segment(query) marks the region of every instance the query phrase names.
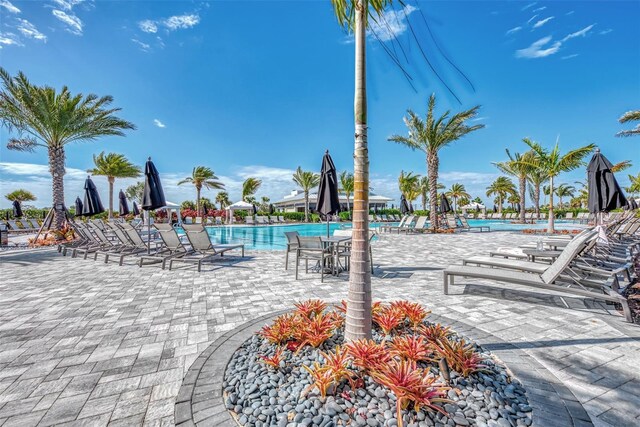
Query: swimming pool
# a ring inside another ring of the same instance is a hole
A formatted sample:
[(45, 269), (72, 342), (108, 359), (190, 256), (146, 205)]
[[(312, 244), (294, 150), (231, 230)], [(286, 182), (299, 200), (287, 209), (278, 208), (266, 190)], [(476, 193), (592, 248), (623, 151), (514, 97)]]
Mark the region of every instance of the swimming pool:
[[(326, 223), (315, 223), (313, 224), (300, 224), (269, 226), (228, 226), (206, 227), (213, 243), (219, 244), (238, 243), (244, 243), (246, 249), (263, 250), (284, 250), (286, 246), (286, 238), (284, 233), (290, 231), (296, 231), (303, 236), (313, 236), (326, 235)], [(468, 220), (470, 226), (478, 225), (489, 226), (492, 231), (518, 231), (524, 229), (542, 229), (547, 227), (547, 221), (540, 221), (535, 224), (513, 224), (507, 221), (491, 220)], [(569, 222), (556, 221), (556, 228), (560, 229), (567, 228), (572, 229), (581, 228), (580, 225)], [(330, 233), (337, 229), (351, 228), (351, 223), (330, 223)], [(377, 227), (380, 223), (373, 223), (371, 227)], [(385, 223), (385, 225), (397, 225), (397, 223)]]

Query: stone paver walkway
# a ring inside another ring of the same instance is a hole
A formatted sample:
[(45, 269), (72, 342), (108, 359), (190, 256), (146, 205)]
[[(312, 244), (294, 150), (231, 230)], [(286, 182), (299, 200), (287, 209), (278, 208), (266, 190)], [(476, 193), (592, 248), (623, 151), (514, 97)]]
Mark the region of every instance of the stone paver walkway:
[[(293, 279), (293, 270), (283, 270), (283, 252), (247, 252), (248, 258), (227, 257), (199, 273), (188, 267), (166, 272), (154, 267), (121, 266), (61, 256), (53, 251), (1, 255), (0, 259), (0, 426), (49, 425), (174, 425), (174, 404), (185, 374), (198, 355), (224, 332), (255, 317), (291, 307), (294, 301), (315, 297), (336, 300), (346, 297), (347, 275), (327, 279), (322, 285), (316, 274), (302, 275), (300, 282)], [(596, 426), (640, 425), (640, 328), (607, 313), (607, 307), (597, 302), (540, 293), (536, 290), (478, 280), (458, 280), (448, 296), (443, 295), (441, 269), (467, 256), (530, 241), (531, 236), (494, 232), (457, 235), (383, 236), (373, 247), (376, 272), (373, 282), (374, 299), (391, 300), (405, 297), (422, 303), (437, 314), (466, 323), (521, 348), (559, 378), (583, 405)]]

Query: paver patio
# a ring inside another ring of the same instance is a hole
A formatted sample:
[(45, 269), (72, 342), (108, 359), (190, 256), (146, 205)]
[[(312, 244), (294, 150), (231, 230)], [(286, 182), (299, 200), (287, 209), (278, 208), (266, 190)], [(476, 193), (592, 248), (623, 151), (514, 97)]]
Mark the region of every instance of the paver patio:
[[(174, 404), (186, 371), (202, 351), (225, 332), (253, 318), (291, 307), (295, 300), (318, 298), (336, 301), (346, 297), (347, 274), (321, 282), (317, 274), (301, 275), (300, 282), (293, 279), (293, 270), (283, 270), (284, 252), (247, 251), (248, 258), (228, 257), (204, 268), (201, 274), (188, 267), (170, 271), (153, 266), (139, 268), (64, 257), (54, 251), (19, 252), (0, 256), (0, 425), (14, 426), (75, 424), (90, 425), (174, 425)], [(442, 269), (464, 257), (531, 241), (532, 236), (503, 232), (454, 235), (384, 236), (374, 245), (374, 298), (386, 300), (408, 298), (426, 305), (431, 311), (490, 333), (526, 351), (565, 384), (585, 408), (596, 426), (640, 425), (640, 327), (625, 323), (621, 316), (607, 314), (608, 307), (594, 301), (539, 293), (530, 288), (498, 284), (483, 280), (458, 280), (448, 296), (442, 294)]]

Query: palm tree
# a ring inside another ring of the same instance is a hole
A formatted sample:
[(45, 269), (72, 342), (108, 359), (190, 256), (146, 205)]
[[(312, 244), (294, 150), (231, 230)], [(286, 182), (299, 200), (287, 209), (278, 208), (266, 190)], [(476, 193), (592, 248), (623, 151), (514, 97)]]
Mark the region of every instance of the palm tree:
[(507, 148), (506, 153), (509, 159), (508, 161), (494, 163), (497, 168), (504, 173), (512, 176), (518, 179), (519, 189), (519, 202), (521, 208), (519, 214), (520, 222), (525, 223), (525, 211), (527, 178), (531, 170), (536, 169), (530, 166), (530, 159), (534, 154), (531, 152), (527, 152), (523, 154), (516, 153), (512, 156)]
[(353, 174), (346, 172), (348, 171), (344, 171), (339, 174), (340, 186), (340, 192), (345, 194), (347, 205), (347, 211), (350, 212), (350, 197), (354, 190), (354, 178)]
[(10, 201), (17, 201), (21, 203), (28, 201), (36, 201), (37, 199), (34, 194), (27, 190), (21, 189), (17, 189), (5, 195), (5, 198)]
[(249, 197), (253, 196), (257, 191), (261, 185), (262, 181), (256, 178), (250, 177), (243, 182), (242, 191), (242, 200), (249, 203)]
[(458, 199), (464, 198), (468, 199), (471, 197), (469, 193), (467, 193), (464, 185), (460, 183), (454, 183), (449, 190), (445, 194), (453, 199), (454, 205), (454, 212), (458, 211), (457, 210), (457, 203)]
[(93, 93), (85, 97), (81, 94), (73, 96), (65, 85), (58, 94), (53, 88), (45, 86), (39, 87), (31, 84), (23, 73), (19, 73), (14, 79), (7, 71), (0, 67), (0, 78), (4, 87), (0, 92), (0, 121), (5, 128), (18, 134), (17, 138), (10, 138), (7, 145), (9, 149), (21, 151), (34, 151), (38, 146), (48, 149), (49, 169), (52, 176), (52, 197), (54, 208), (54, 229), (62, 229), (65, 219), (64, 209), (59, 209), (64, 203), (65, 147), (69, 142), (93, 141), (103, 136), (124, 136), (124, 130), (136, 128), (133, 124), (114, 115), (121, 109), (109, 107), (114, 98), (110, 96), (99, 97)]
[(638, 175), (634, 177), (633, 175), (628, 175), (629, 181), (630, 181), (630, 185), (628, 187), (624, 187), (626, 191), (631, 194), (635, 194), (640, 193), (640, 173), (638, 173)]
[(269, 209), (270, 198), (265, 196), (262, 196), (260, 206), (261, 210), (267, 212)]
[(527, 160), (529, 165), (542, 171), (549, 180), (549, 209), (548, 232), (553, 234), (554, 230), (553, 199), (554, 189), (554, 178), (561, 173), (570, 171), (584, 165), (583, 159), (596, 148), (594, 144), (592, 144), (570, 151), (563, 155), (561, 155), (558, 141), (552, 150), (548, 150), (544, 148), (538, 143), (527, 138), (522, 140), (530, 147), (534, 154), (531, 160)]
[(504, 200), (510, 195), (516, 194), (516, 189), (514, 184), (508, 177), (500, 176), (488, 187), (486, 193), (487, 197), (496, 196), (498, 200), (498, 213), (502, 214), (502, 205)]
[(611, 167), (611, 171), (615, 173), (615, 172), (619, 172), (627, 169), (633, 166), (631, 160), (625, 160), (615, 164)]
[(411, 192), (417, 189), (419, 184), (420, 176), (416, 175), (411, 172), (406, 173), (402, 171), (398, 178), (398, 187), (400, 192), (407, 198), (407, 193)]
[(138, 183), (128, 186), (125, 190), (125, 194), (129, 199), (138, 201), (140, 204), (142, 201), (145, 184), (144, 182), (136, 182)]
[(95, 167), (87, 171), (94, 175), (106, 176), (109, 184), (109, 208), (108, 215), (110, 219), (113, 214), (113, 201), (114, 183), (116, 178), (138, 178), (142, 173), (141, 168), (133, 164), (122, 154), (113, 153), (105, 154), (104, 150), (98, 156), (94, 155), (93, 159)]
[(231, 204), (228, 193), (225, 191), (221, 191), (217, 193), (215, 200), (216, 203), (219, 203), (220, 206), (220, 210), (224, 210), (225, 208)]
[(305, 205), (305, 222), (309, 222), (309, 196), (310, 190), (319, 185), (320, 181), (320, 175), (313, 172), (307, 171), (303, 171), (299, 165), (296, 171), (293, 175), (293, 181), (302, 188), (304, 193)]
[(207, 189), (224, 189), (224, 184), (220, 182), (212, 169), (204, 166), (197, 166), (193, 168), (192, 175), (180, 181), (177, 185), (180, 185), (188, 183), (194, 185), (196, 189), (196, 209), (198, 216), (202, 216), (200, 199), (201, 197), (201, 191), (203, 187)]
[(407, 137), (395, 135), (389, 138), (390, 141), (405, 145), (415, 150), (423, 151), (426, 155), (427, 169), (430, 187), (430, 219), (433, 229), (437, 228), (437, 214), (436, 210), (437, 198), (437, 185), (439, 161), (438, 152), (442, 148), (472, 132), (484, 128), (483, 123), (471, 126), (465, 123), (476, 117), (480, 107), (476, 106), (470, 109), (456, 114), (450, 117), (448, 111), (438, 118), (434, 118), (435, 102), (435, 95), (433, 94), (429, 97), (427, 115), (424, 123), (413, 111), (408, 110), (404, 121), (409, 131)]
[(575, 187), (567, 184), (560, 184), (555, 190), (555, 194), (558, 196), (559, 200), (559, 208), (562, 209), (563, 205), (562, 199), (565, 197), (573, 197), (575, 192)]
[(428, 203), (429, 197), (428, 198), (429, 190), (429, 181), (428, 177), (424, 176), (426, 177), (421, 177), (418, 184), (418, 187), (422, 201), (422, 209), (426, 211), (427, 201)]
[(369, 250), (369, 226), (368, 222), (369, 204), (369, 167), (367, 131), (366, 63), (366, 36), (369, 23), (376, 22), (383, 15), (385, 7), (392, 5), (393, 0), (331, 0), (334, 11), (339, 23), (345, 30), (353, 32), (355, 45), (355, 79), (354, 102), (355, 139), (354, 144), (354, 195), (351, 262), (345, 332), (345, 340), (350, 341), (365, 338), (371, 338), (371, 284)]
[(536, 216), (537, 219), (540, 219), (540, 203), (541, 187), (548, 179), (545, 174), (536, 168), (530, 168), (527, 174), (527, 180), (529, 184), (530, 194), (533, 200)]
[(519, 194), (515, 193), (508, 196), (507, 200), (506, 198), (507, 203), (511, 204), (511, 208), (514, 210), (516, 210), (516, 204), (520, 202), (520, 199)]
[[(619, 119), (619, 121), (621, 124), (634, 121), (640, 121), (640, 110), (632, 110), (634, 111), (629, 111), (622, 115)], [(618, 132), (616, 135), (618, 137), (626, 137), (636, 135), (640, 135), (640, 123), (635, 128)]]

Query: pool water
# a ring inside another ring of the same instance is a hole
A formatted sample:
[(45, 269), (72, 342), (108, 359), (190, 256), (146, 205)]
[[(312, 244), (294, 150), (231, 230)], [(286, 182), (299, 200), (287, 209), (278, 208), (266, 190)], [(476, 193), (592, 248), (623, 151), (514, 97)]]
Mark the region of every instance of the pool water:
[[(287, 242), (284, 232), (296, 231), (303, 236), (314, 236), (327, 235), (327, 223), (315, 223), (313, 224), (301, 224), (266, 226), (225, 226), (207, 227), (208, 232), (214, 244), (244, 243), (246, 249), (263, 250), (285, 250)], [(493, 220), (475, 220), (468, 220), (470, 226), (482, 225), (490, 227), (491, 231), (518, 231), (524, 229), (543, 229), (547, 227), (547, 221), (539, 221), (535, 224), (513, 224), (507, 221)], [(570, 222), (556, 221), (556, 229), (568, 228), (573, 230), (582, 226)], [(332, 235), (334, 230), (351, 228), (351, 223), (331, 223), (329, 227)], [(372, 223), (371, 227), (377, 227), (381, 223)], [(397, 225), (397, 223), (383, 223), (387, 225)]]

